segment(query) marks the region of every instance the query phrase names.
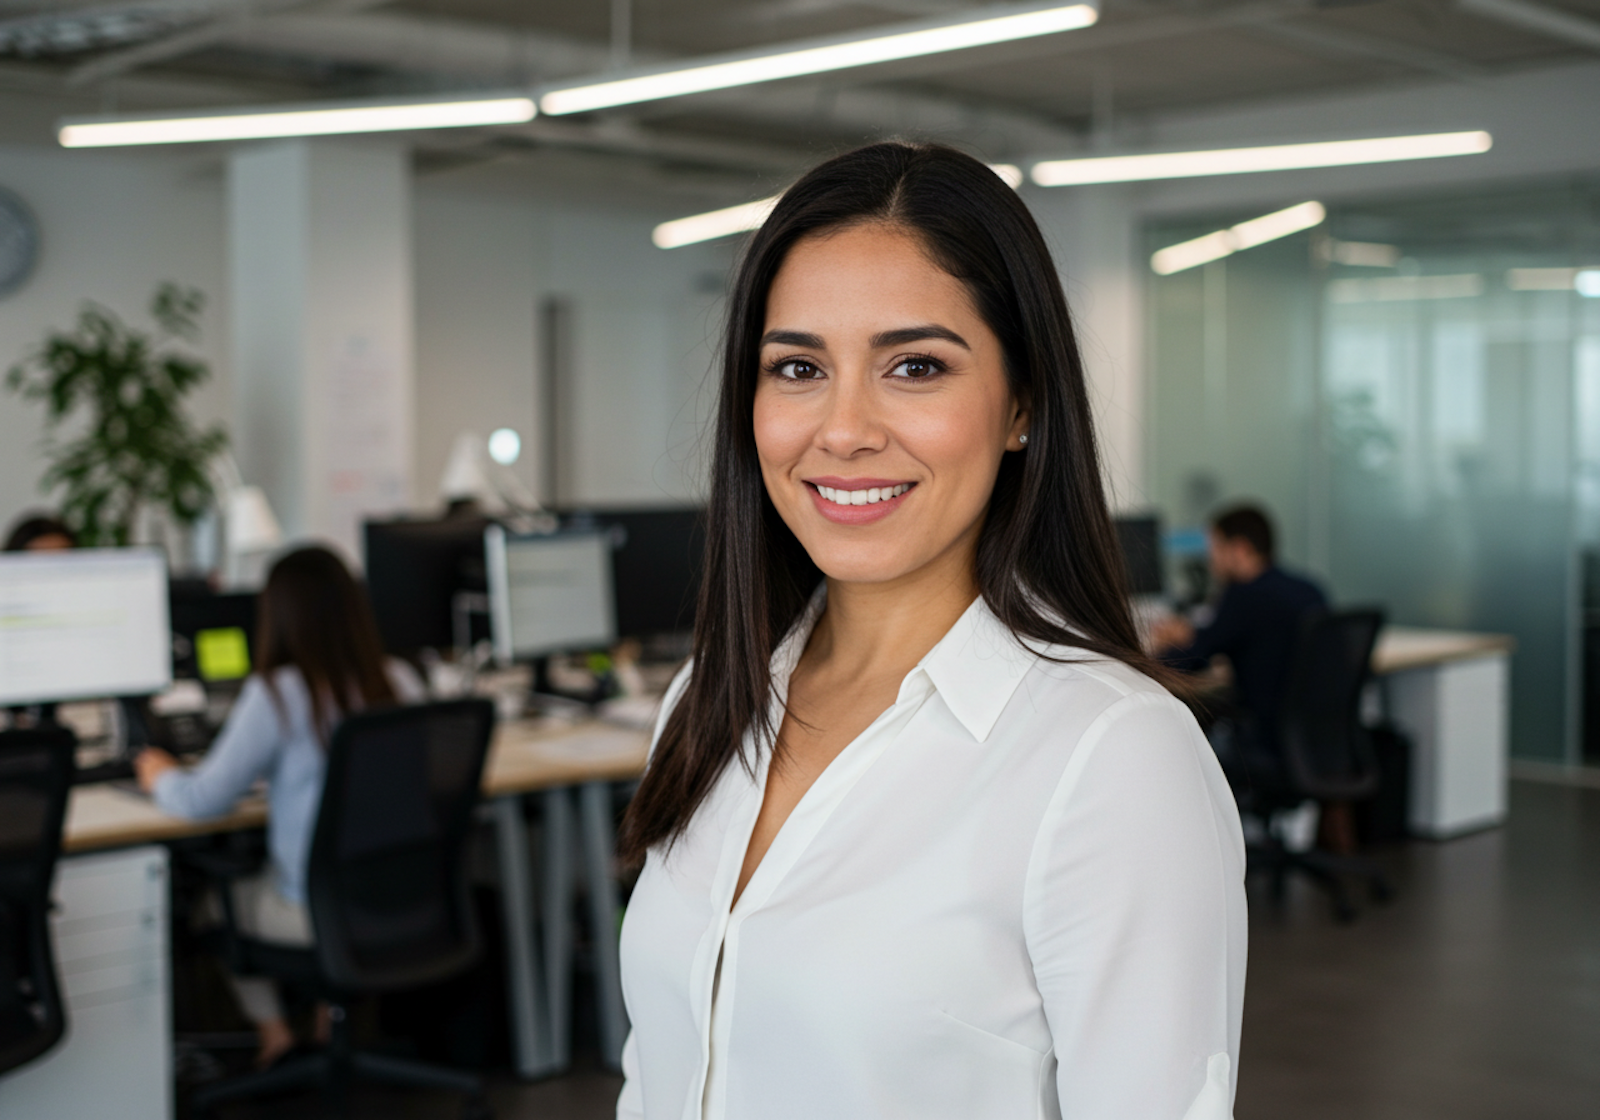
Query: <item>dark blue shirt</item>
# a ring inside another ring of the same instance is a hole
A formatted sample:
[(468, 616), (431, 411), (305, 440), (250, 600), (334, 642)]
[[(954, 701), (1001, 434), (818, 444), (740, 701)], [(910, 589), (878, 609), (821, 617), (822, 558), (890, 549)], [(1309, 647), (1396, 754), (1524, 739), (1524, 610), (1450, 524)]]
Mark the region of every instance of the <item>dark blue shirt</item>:
[(1233, 667), (1236, 694), (1240, 706), (1253, 716), (1258, 731), (1267, 746), (1277, 746), (1277, 720), (1301, 620), (1308, 611), (1327, 608), (1327, 600), (1319, 587), (1309, 580), (1271, 566), (1252, 582), (1228, 584), (1217, 604), (1213, 622), (1197, 631), (1194, 641), (1188, 647), (1163, 653), (1162, 660), (1176, 668), (1193, 671), (1202, 670), (1215, 654), (1227, 655)]

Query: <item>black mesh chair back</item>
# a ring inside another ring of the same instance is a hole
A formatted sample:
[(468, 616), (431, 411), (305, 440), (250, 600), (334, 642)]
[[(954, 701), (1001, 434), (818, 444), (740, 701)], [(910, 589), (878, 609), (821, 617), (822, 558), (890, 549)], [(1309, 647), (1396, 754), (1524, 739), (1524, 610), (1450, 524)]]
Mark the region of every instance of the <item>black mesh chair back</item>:
[(455, 973), (475, 957), (480, 946), (467, 880), (466, 849), (495, 717), (491, 701), (471, 699), (389, 709), (352, 715), (337, 727), (330, 743), (326, 781), (308, 863), (308, 898), (320, 970), (329, 983), (349, 992), (381, 991), (427, 984)]
[(8, 1072), (48, 1051), (64, 1035), (66, 1023), (52, 953), (48, 919), (51, 890), (74, 763), (74, 737), (58, 727), (0, 732), (0, 1073)]
[(1313, 612), (1303, 620), (1296, 644), (1280, 716), (1280, 732), (1285, 770), (1294, 793), (1304, 797), (1334, 800), (1357, 800), (1373, 794), (1380, 779), (1376, 756), (1360, 718), (1361, 694), (1371, 675), (1371, 657), (1385, 616), (1377, 609), (1354, 609), (1332, 612)]

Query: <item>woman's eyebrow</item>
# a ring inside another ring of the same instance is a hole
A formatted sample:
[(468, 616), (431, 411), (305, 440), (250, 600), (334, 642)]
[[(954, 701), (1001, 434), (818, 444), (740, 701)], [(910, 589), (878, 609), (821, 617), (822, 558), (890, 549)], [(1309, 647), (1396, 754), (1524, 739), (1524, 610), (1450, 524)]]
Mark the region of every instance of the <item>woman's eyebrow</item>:
[(881, 332), (872, 336), (870, 340), (871, 346), (875, 349), (887, 348), (930, 339), (938, 339), (950, 342), (971, 352), (971, 347), (959, 334), (945, 327), (935, 324), (926, 324)]
[(771, 330), (762, 336), (759, 345), (780, 344), (820, 350), (826, 348), (826, 343), (821, 336), (801, 331), (787, 330)]

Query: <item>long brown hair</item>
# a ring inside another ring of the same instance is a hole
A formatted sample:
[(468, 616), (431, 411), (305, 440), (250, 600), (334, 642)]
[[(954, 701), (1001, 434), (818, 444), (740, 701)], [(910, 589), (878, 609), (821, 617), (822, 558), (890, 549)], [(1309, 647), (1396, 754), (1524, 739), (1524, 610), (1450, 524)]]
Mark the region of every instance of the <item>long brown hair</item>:
[(274, 562), (258, 600), (255, 666), (281, 715), (287, 713), (273, 678), (277, 669), (291, 665), (302, 674), (309, 694), (314, 734), (325, 743), (335, 718), (353, 706), (367, 707), (398, 702), (385, 667), (385, 655), (368, 598), (339, 557), (323, 546), (298, 548)]
[(912, 232), (944, 270), (964, 283), (981, 316), (1001, 342), (1010, 389), (1031, 409), (1028, 448), (1003, 457), (977, 547), (976, 578), (989, 608), (1020, 640), (1078, 648), (1128, 664), (1168, 684), (1175, 677), (1141, 652), (1128, 605), (1122, 554), (1107, 507), (1083, 368), (1072, 322), (1053, 261), (1039, 229), (1023, 202), (983, 163), (946, 146), (890, 142), (871, 145), (822, 163), (792, 186), (746, 246), (729, 299), (707, 518), (707, 548), (694, 635), (692, 676), (664, 729), (619, 833), (620, 856), (639, 863), (652, 846), (679, 838), (725, 768), (735, 759), (752, 768), (742, 746), (749, 731), (757, 749), (771, 749), (777, 736), (769, 712), (771, 655), (803, 609), (822, 574), (778, 514), (765, 490), (754, 441), (753, 407), (768, 292), (791, 247), (805, 238), (859, 223), (884, 222)]

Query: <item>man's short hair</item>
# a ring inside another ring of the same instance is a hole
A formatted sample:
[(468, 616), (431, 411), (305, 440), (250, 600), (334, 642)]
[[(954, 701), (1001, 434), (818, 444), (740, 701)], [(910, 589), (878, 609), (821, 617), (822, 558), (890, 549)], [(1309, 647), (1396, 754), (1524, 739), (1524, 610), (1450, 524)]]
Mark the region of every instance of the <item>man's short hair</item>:
[(1247, 504), (1230, 507), (1212, 517), (1212, 528), (1219, 536), (1231, 541), (1245, 540), (1267, 563), (1273, 562), (1275, 555), (1275, 535), (1271, 520), (1264, 510), (1256, 506)]

